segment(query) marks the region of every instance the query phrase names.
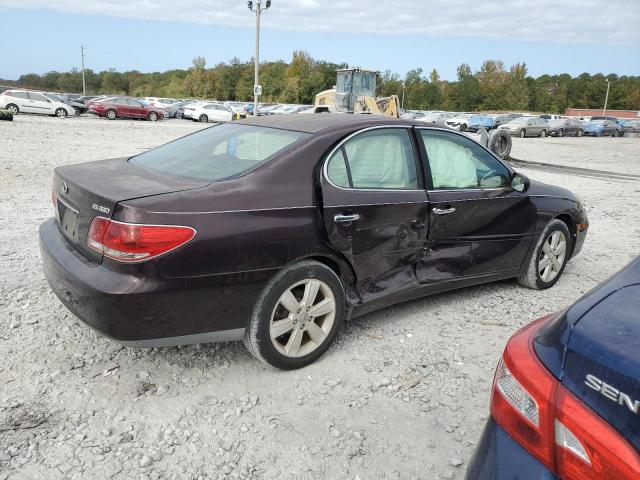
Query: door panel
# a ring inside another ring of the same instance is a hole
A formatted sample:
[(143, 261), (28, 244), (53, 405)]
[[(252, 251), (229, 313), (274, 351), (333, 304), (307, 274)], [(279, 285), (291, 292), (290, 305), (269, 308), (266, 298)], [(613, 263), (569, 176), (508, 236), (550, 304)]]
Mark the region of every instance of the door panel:
[[(430, 228), (427, 246), (418, 264), (418, 277), (421, 282), (428, 283), (471, 276), (483, 275), (519, 269), (530, 246), (534, 229), (536, 216), (536, 208), (527, 195), (512, 191), (475, 190), (477, 191), (429, 191), (429, 197), (432, 207), (430, 214)], [(434, 209), (451, 213), (437, 214)]]
[(322, 171), (322, 196), (324, 223), (329, 243), (347, 258), (356, 273), (358, 291), (365, 301), (417, 283), (415, 269), (418, 255), (424, 246), (428, 229), (428, 213), (429, 203), (422, 182), (413, 137), (407, 128), (386, 127), (365, 130), (353, 135), (331, 153)]
[(438, 130), (418, 129), (419, 137), (424, 143), (431, 184), (428, 194), (431, 207), (428, 240), (418, 263), (417, 274), (419, 282), (430, 283), (467, 277), (497, 274), (501, 272), (516, 271), (520, 268), (528, 251), (535, 228), (537, 209), (526, 193), (515, 192), (510, 186), (512, 172), (482, 146), (464, 135)]

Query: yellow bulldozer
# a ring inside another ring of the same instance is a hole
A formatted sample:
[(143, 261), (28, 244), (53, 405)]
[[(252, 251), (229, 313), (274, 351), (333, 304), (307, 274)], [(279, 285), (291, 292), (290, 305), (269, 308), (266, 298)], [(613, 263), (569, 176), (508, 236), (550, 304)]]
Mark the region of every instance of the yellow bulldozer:
[(315, 98), (315, 113), (334, 113), (371, 114), (384, 115), (393, 118), (399, 118), (400, 110), (400, 103), (397, 95), (392, 95), (388, 97), (376, 97), (377, 72), (358, 68), (338, 69), (336, 86), (332, 89), (326, 90), (317, 94)]

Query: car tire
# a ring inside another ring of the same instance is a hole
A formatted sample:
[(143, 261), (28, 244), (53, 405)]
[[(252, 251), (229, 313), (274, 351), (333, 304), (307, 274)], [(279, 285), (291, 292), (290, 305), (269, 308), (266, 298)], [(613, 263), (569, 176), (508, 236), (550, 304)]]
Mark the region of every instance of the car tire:
[(525, 138), (526, 136), (526, 131), (525, 129), (521, 129), (519, 133), (519, 137), (521, 138)]
[(201, 114), (198, 120), (202, 123), (207, 123), (208, 121), (208, 116), (205, 114)]
[(585, 132), (581, 129), (578, 129), (576, 133), (577, 137), (582, 137), (584, 133)]
[(55, 110), (55, 116), (61, 118), (66, 118), (68, 114), (66, 110), (63, 108), (59, 108)]
[(117, 118), (117, 114), (115, 110), (111, 109), (110, 109), (105, 112), (105, 117), (110, 120), (114, 120)]
[(4, 108), (9, 111), (14, 115), (17, 115), (19, 112), (20, 111), (18, 106), (14, 104), (9, 104)]
[(467, 125), (465, 123), (461, 123), (459, 128), (460, 132), (466, 132), (467, 128)]
[(158, 114), (155, 112), (150, 112), (147, 117), (149, 121), (157, 121), (158, 119)]
[[(345, 297), (343, 285), (337, 274), (324, 264), (314, 261), (302, 261), (284, 268), (271, 279), (256, 302), (250, 321), (245, 331), (244, 342), (247, 348), (254, 357), (273, 367), (284, 370), (290, 370), (304, 367), (312, 363), (324, 354), (335, 340), (345, 316)], [(317, 292), (310, 306), (305, 305), (305, 293)], [(312, 314), (314, 307), (324, 307), (317, 312), (327, 312), (316, 316)], [(283, 306), (288, 300), (290, 307)], [(273, 333), (274, 325), (279, 329)], [(278, 332), (283, 332), (275, 338)]]
[(564, 135), (564, 131), (562, 128), (558, 130), (557, 135), (559, 137), (563, 137)]
[(13, 121), (13, 113), (8, 110), (2, 109), (0, 109), (0, 121)]
[(547, 133), (546, 130), (543, 129), (540, 134), (540, 138), (545, 138)]
[[(546, 226), (542, 232), (536, 244), (528, 263), (527, 270), (520, 275), (517, 280), (520, 285), (533, 289), (540, 290), (549, 288), (555, 284), (561, 276), (572, 251), (572, 239), (567, 225), (562, 221), (558, 219), (553, 219)], [(564, 250), (562, 250), (561, 242), (564, 241)], [(553, 246), (556, 238), (558, 241), (555, 247)]]
[(498, 129), (493, 131), (492, 131), (489, 137), (487, 145), (490, 151), (494, 153), (503, 160), (509, 157), (512, 146), (512, 141), (511, 137), (508, 133), (503, 130)]

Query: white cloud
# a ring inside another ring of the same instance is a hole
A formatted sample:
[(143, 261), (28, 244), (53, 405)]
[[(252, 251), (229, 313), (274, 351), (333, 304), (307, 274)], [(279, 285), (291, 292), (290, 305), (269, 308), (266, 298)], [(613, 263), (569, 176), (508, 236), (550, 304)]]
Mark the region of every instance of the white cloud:
[[(272, 7), (263, 17), (263, 25), (267, 28), (296, 31), (370, 33), (380, 34), (472, 37), (539, 42), (626, 45), (640, 45), (640, 0), (378, 0), (273, 0)], [(49, 9), (70, 13), (89, 14), (141, 19), (243, 27), (252, 27), (250, 15), (245, 0), (55, 0), (0, 0), (0, 8)]]

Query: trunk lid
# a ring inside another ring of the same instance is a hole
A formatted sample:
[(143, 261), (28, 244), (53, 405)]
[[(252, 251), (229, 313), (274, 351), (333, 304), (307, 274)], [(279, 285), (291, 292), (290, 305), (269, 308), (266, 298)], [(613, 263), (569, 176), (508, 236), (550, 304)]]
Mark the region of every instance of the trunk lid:
[(209, 185), (206, 181), (179, 178), (161, 174), (132, 165), (126, 158), (122, 158), (57, 167), (54, 172), (54, 185), (56, 220), (61, 231), (67, 240), (88, 258), (100, 263), (103, 255), (87, 247), (87, 235), (91, 221), (97, 216), (111, 218), (118, 202), (157, 195), (200, 188)]
[(624, 287), (612, 293), (586, 313), (575, 325), (569, 339), (566, 350), (562, 381), (563, 385), (606, 420), (640, 451), (640, 357), (639, 350), (640, 328), (640, 284)]

